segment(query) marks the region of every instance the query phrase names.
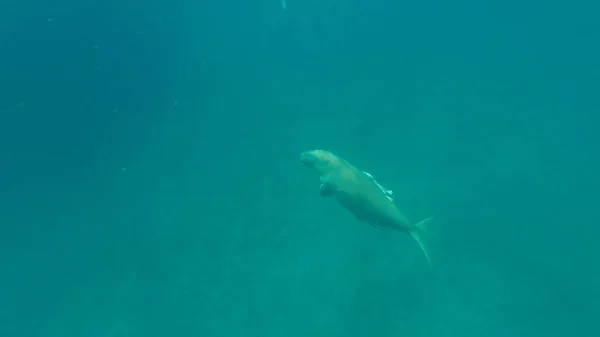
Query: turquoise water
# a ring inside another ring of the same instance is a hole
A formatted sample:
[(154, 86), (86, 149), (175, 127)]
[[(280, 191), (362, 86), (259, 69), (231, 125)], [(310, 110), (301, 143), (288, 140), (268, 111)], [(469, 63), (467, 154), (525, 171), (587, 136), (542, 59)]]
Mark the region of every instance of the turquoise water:
[[(0, 5), (0, 337), (298, 336), (359, 337), (409, 336), (504, 337), (600, 336), (596, 320), (599, 313), (598, 225), (600, 70), (600, 6), (590, 1), (422, 1), (418, 2), (313, 0), (207, 1), (23, 1)], [(413, 221), (436, 216), (430, 244), (436, 267), (434, 274), (411, 237), (362, 225), (335, 202), (318, 197), (318, 177), (299, 162), (299, 152), (314, 148), (327, 148), (374, 175), (384, 187), (394, 190), (395, 203)]]

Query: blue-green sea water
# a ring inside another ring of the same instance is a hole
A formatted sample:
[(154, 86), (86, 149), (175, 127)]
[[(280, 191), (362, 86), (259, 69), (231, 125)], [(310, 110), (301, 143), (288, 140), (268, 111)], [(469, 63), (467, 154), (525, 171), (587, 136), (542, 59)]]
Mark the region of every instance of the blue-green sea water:
[[(600, 297), (599, 202), (600, 176), (600, 4), (590, 0), (499, 0), (415, 1), (367, 0), (93, 1), (4, 0), (0, 5), (0, 337), (313, 337), (390, 337), (395, 336), (468, 337), (597, 337)], [(396, 205), (414, 222), (435, 215), (429, 243), (435, 263), (432, 271), (415, 241), (406, 234), (376, 229), (359, 221), (332, 200), (320, 197), (318, 177), (299, 162), (300, 151), (317, 148), (331, 150), (374, 176), (385, 187), (393, 190)]]

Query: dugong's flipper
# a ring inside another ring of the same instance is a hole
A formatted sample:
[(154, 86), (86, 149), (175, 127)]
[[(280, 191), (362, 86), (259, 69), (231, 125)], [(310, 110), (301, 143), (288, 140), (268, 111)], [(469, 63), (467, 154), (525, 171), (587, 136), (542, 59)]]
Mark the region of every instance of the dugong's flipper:
[(325, 182), (320, 185), (320, 195), (323, 197), (328, 197), (333, 195), (335, 191), (335, 186), (332, 184), (328, 182)]

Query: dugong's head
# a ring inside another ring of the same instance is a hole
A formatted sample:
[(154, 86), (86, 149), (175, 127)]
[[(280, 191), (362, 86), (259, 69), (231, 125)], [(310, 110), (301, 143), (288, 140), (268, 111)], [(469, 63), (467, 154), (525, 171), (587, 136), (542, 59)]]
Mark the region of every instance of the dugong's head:
[(324, 150), (310, 150), (310, 151), (301, 152), (300, 159), (307, 167), (316, 169), (320, 173), (324, 173), (331, 170), (332, 166), (335, 166), (340, 160), (332, 153), (328, 151)]

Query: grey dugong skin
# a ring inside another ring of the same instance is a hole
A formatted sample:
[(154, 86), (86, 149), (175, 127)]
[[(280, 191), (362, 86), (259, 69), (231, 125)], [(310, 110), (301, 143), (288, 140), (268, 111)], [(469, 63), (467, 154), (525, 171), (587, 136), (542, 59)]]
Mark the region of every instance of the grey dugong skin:
[(425, 231), (425, 227), (432, 218), (428, 218), (418, 223), (414, 224), (399, 210), (374, 179), (342, 158), (326, 150), (309, 150), (301, 153), (300, 159), (307, 167), (315, 169), (319, 175), (321, 183), (320, 194), (325, 197), (333, 196), (341, 205), (353, 214), (361, 221), (377, 227), (385, 227), (409, 234), (417, 241), (430, 264), (431, 260), (425, 246), (423, 238)]
[(313, 168), (319, 173), (321, 181), (321, 195), (326, 196), (334, 196), (341, 205), (355, 215), (359, 220), (370, 224), (394, 229), (408, 233), (413, 227), (404, 215), (386, 195), (372, 178), (342, 158), (328, 151), (322, 150), (304, 151), (300, 157), (302, 162), (307, 166)]

